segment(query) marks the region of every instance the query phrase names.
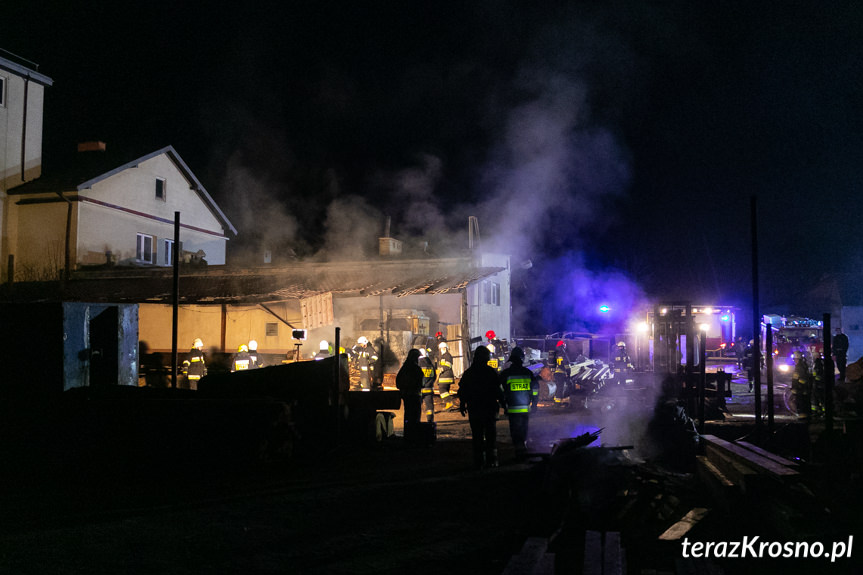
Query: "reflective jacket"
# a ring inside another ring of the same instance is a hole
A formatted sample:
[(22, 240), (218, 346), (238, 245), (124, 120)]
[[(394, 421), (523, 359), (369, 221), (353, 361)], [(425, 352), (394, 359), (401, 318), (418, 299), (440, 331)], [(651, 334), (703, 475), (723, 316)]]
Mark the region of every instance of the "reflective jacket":
[(453, 362), (453, 356), (447, 351), (441, 355), (438, 369), (439, 373), (438, 378), (439, 383), (444, 384), (450, 384), (454, 383), (454, 373), (452, 368)]
[(500, 373), (500, 384), (502, 388), (504, 397), (504, 404), (508, 414), (521, 413), (528, 413), (531, 405), (535, 405), (538, 399), (539, 389), (538, 380), (530, 370), (518, 363), (514, 363), (509, 367)]
[(436, 379), (434, 362), (428, 357), (419, 357), (418, 364), (421, 369), (423, 374), (422, 385), (422, 394), (434, 393), (434, 383)]
[(196, 348), (192, 348), (189, 353), (189, 355), (183, 363), (187, 376), (189, 380), (200, 380), (206, 373), (206, 367), (203, 352)]

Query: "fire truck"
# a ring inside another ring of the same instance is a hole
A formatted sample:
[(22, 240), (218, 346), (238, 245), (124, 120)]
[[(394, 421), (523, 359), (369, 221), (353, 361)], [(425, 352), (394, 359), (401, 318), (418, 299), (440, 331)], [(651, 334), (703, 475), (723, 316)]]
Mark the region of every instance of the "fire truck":
[[(777, 373), (783, 374), (792, 372), (794, 367), (794, 352), (801, 351), (811, 367), (816, 356), (823, 354), (823, 325), (821, 321), (799, 316), (789, 316), (765, 315), (762, 322), (763, 334), (766, 334), (767, 324), (771, 326), (773, 333), (773, 346), (774, 368)], [(765, 346), (766, 338), (762, 334), (762, 350)]]

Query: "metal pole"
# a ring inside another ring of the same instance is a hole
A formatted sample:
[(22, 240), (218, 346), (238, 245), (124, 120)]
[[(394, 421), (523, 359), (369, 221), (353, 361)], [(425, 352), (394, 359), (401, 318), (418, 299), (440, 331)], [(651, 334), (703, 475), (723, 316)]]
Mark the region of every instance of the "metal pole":
[(765, 343), (766, 361), (767, 393), (767, 404), (768, 432), (772, 435), (774, 431), (774, 368), (773, 345), (772, 323), (767, 323), (765, 327), (765, 333), (766, 339)]
[[(698, 391), (699, 400), (698, 413), (699, 424), (698, 429), (699, 434), (704, 434), (705, 402), (705, 393), (707, 372), (706, 357), (706, 330), (700, 330), (700, 353), (701, 373), (699, 378)], [(718, 384), (717, 389), (718, 392)]]
[(824, 386), (825, 430), (828, 435), (832, 432), (833, 428), (834, 407), (833, 405), (834, 369), (834, 365), (832, 357), (831, 314), (825, 313), (823, 317), (823, 327), (822, 332), (824, 360)]
[(752, 254), (752, 301), (753, 339), (756, 344), (753, 351), (753, 379), (755, 422), (757, 432), (759, 436), (762, 424), (761, 415), (761, 380), (760, 376), (761, 360), (761, 320), (759, 308), (758, 256), (757, 233), (757, 199), (753, 194), (751, 198), (751, 232)]
[(175, 210), (174, 227), (174, 240), (172, 252), (173, 272), (173, 284), (172, 295), (173, 299), (172, 320), (172, 387), (177, 389), (178, 355), (178, 317), (179, 295), (179, 254), (180, 242), (179, 238), (180, 232), (180, 212)]
[(341, 364), (342, 359), (340, 349), (340, 327), (336, 327), (334, 339), (335, 371), (334, 377), (335, 387), (333, 391), (333, 395), (335, 418), (336, 439), (338, 443), (341, 438), (341, 429), (342, 399)]

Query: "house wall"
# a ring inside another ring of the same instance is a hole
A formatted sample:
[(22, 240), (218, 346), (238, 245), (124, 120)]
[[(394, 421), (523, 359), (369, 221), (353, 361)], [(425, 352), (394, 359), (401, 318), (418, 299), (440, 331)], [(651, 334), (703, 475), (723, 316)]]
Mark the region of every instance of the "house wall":
[[(10, 226), (15, 227), (15, 222), (10, 223), (10, 203), (15, 201), (7, 196), (6, 191), (41, 176), (44, 86), (36, 81), (26, 81), (25, 77), (0, 66), (0, 75), (5, 81), (4, 105), (0, 106), (0, 264), (0, 280), (6, 281), (8, 256), (11, 252), (9, 246)], [(27, 102), (25, 119), (25, 92)], [(24, 151), (22, 164), (22, 146)]]
[[(165, 261), (163, 245), (165, 239), (173, 240), (174, 213), (179, 210), (181, 223), (180, 238), (184, 251), (204, 250), (208, 264), (223, 265), (225, 261), (226, 238), (220, 222), (202, 201), (197, 192), (190, 188), (188, 181), (167, 154), (162, 154), (96, 183), (91, 188), (80, 192), (78, 251), (80, 263), (105, 263), (105, 253), (109, 248), (119, 262), (135, 262), (138, 232), (154, 236), (157, 254), (156, 265), (170, 265), (171, 261)], [(164, 179), (166, 188), (165, 200), (155, 198), (156, 178)]]
[[(56, 279), (60, 270), (65, 266), (65, 232), (68, 204), (64, 202), (53, 203), (25, 205), (21, 206), (12, 204), (8, 205), (10, 213), (8, 235), (17, 248), (14, 252), (15, 258), (15, 281), (38, 281)], [(74, 262), (75, 229), (73, 216), (73, 229), (71, 234), (72, 260)], [(10, 199), (15, 201), (16, 195)]]
[[(485, 267), (504, 267), (504, 270), (485, 279), (471, 284), (467, 288), (470, 338), (481, 337), (485, 342), (485, 333), (492, 329), (500, 340), (511, 340), (511, 285), (510, 280), (511, 274), (509, 256), (498, 254), (481, 254), (481, 265)], [(483, 281), (490, 287), (495, 283), (499, 288), (499, 301), (495, 303), (487, 302), (483, 292), (484, 288)]]
[[(0, 191), (4, 192), (25, 182), (37, 178), (41, 175), (44, 86), (34, 81), (25, 81), (25, 78), (1, 67), (0, 74), (6, 81), (5, 106), (0, 106)], [(22, 144), (25, 151), (22, 178)], [(27, 100), (25, 121), (25, 91)], [(26, 142), (21, 138), (26, 137)]]
[[(293, 348), (292, 329), (268, 312), (257, 306), (224, 306), (225, 346), (221, 346), (222, 335), (223, 307), (219, 305), (183, 305), (178, 309), (178, 351), (187, 352), (195, 338), (202, 338), (206, 350), (231, 353), (236, 351), (238, 347), (252, 339), (256, 340), (262, 353), (284, 355)], [(139, 336), (141, 341), (146, 343), (150, 351), (170, 352), (172, 345), (172, 306), (160, 304), (140, 304), (139, 317)], [(298, 300), (268, 304), (266, 306), (298, 328), (302, 328)], [(267, 336), (267, 325), (272, 323), (277, 335)]]

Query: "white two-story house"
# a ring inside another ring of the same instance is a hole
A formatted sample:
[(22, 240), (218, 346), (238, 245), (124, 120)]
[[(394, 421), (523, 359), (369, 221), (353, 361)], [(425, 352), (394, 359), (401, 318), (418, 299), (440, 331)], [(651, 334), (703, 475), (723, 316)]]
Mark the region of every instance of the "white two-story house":
[(63, 270), (71, 271), (91, 266), (171, 266), (174, 247), (175, 212), (180, 213), (180, 242), (184, 259), (220, 265), (225, 263), (226, 241), (237, 231), (173, 147), (169, 146), (121, 164), (112, 163), (102, 142), (88, 142), (78, 146), (79, 160), (66, 170), (50, 174), (9, 191), (7, 202), (7, 237), (6, 252), (14, 257), (15, 281), (38, 281), (58, 278)]

